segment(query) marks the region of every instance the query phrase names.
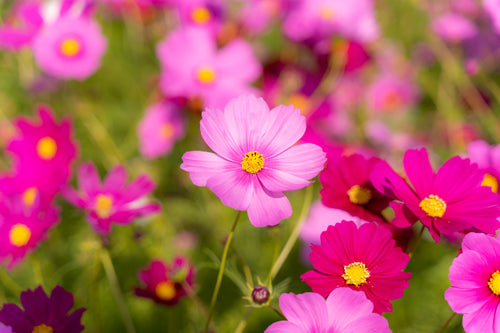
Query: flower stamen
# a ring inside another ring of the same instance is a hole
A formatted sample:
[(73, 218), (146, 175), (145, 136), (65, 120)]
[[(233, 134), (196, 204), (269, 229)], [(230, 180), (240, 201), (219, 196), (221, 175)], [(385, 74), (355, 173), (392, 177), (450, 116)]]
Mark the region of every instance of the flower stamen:
[(32, 333), (52, 333), (54, 332), (53, 328), (44, 324), (40, 324), (42, 325), (37, 325), (32, 331)]
[(12, 245), (16, 246), (17, 247), (25, 246), (29, 241), (31, 237), (31, 232), (29, 228), (25, 225), (23, 224), (15, 224), (10, 230), (9, 235), (9, 239)]
[(96, 198), (95, 209), (97, 215), (101, 218), (107, 218), (111, 215), (111, 211), (113, 203), (113, 199), (110, 195), (98, 194)]
[(350, 201), (354, 204), (362, 205), (366, 204), (370, 201), (372, 196), (370, 190), (359, 185), (353, 185), (347, 192)]
[(57, 145), (54, 139), (50, 137), (46, 136), (39, 140), (36, 147), (36, 150), (40, 158), (41, 158), (45, 160), (51, 160), (55, 155), (57, 151)]
[(500, 272), (498, 269), (497, 271), (493, 273), (488, 283), (488, 286), (492, 292), (496, 295), (500, 295)]
[(252, 152), (250, 152), (246, 153), (241, 163), (242, 169), (248, 172), (249, 173), (254, 174), (260, 171), (264, 166), (264, 161), (265, 161), (262, 154), (260, 154), (256, 151)]
[(444, 200), (443, 200), (439, 197), (437, 195), (431, 194), (420, 202), (419, 206), (428, 216), (433, 217), (441, 217), (444, 215), (447, 206)]
[(175, 297), (176, 293), (175, 285), (173, 282), (169, 281), (163, 281), (158, 284), (155, 289), (155, 293), (157, 297), (165, 301), (169, 301), (173, 299)]
[(357, 287), (362, 284), (367, 282), (367, 280), (370, 276), (370, 274), (366, 267), (364, 263), (359, 262), (355, 262), (348, 265), (344, 266), (344, 273), (342, 276), (347, 284), (351, 284)]
[(486, 173), (481, 184), (481, 186), (487, 186), (491, 188), (492, 192), (497, 193), (498, 193), (499, 186), (498, 179), (492, 175), (488, 173)]

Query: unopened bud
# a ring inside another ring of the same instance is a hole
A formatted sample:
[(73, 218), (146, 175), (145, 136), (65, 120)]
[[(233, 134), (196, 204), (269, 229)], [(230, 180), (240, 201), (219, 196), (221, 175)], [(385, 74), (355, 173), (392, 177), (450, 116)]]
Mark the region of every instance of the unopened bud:
[(269, 290), (266, 287), (258, 285), (253, 289), (252, 293), (252, 297), (253, 301), (257, 304), (263, 304), (267, 302), (269, 300), (270, 294)]

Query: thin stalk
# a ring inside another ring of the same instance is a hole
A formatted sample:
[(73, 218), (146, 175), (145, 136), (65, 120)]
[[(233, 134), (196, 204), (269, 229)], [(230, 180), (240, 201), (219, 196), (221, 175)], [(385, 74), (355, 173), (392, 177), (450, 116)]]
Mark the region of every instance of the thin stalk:
[(44, 281), (41, 266), (38, 260), (34, 254), (32, 254), (31, 257), (31, 261), (33, 269), (34, 276), (35, 278), (36, 284), (42, 286), (43, 289), (44, 285)]
[(226, 241), (221, 262), (217, 279), (214, 289), (212, 297), (210, 306), (208, 311), (208, 315), (206, 323), (204, 332), (207, 333), (209, 328), (210, 323), (220, 287), (222, 280), (228, 252), (234, 233), (236, 227), (240, 216), (242, 211), (238, 211), (231, 230)]
[(107, 249), (103, 248), (100, 252), (101, 261), (102, 263), (116, 301), (119, 307), (122, 317), (127, 333), (135, 333), (135, 329), (130, 315), (127, 307), (122, 293), (120, 289), (117, 276), (111, 259), (109, 253)]
[(286, 320), (287, 320), (287, 319), (280, 310), (274, 307), (274, 306), (270, 304), (268, 305), (270, 309), (271, 309), (276, 313), (282, 318)]
[(456, 313), (454, 312), (443, 325), (439, 331), (438, 332), (438, 333), (442, 333), (453, 319), (455, 317)]
[(306, 190), (304, 201), (298, 222), (287, 241), (277, 260), (274, 263), (270, 271), (267, 280), (268, 284), (273, 280), (278, 273), (285, 261), (289, 255), (297, 239), (302, 226), (304, 222), (310, 206), (312, 199), (312, 186), (309, 186)]
[(7, 273), (4, 269), (0, 269), (0, 283), (5, 287), (10, 290), (11, 294), (18, 295), (23, 289), (20, 285), (15, 282)]

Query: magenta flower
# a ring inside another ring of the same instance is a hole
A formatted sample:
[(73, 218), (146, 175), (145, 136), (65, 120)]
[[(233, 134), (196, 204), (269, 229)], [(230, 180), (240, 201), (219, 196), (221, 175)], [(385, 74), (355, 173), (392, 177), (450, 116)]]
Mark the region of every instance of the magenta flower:
[(33, 1), (24, 1), (16, 3), (12, 13), (5, 21), (6, 23), (0, 27), (0, 48), (6, 49), (10, 51), (17, 51), (26, 46), (30, 45), (33, 39), (43, 26), (44, 25), (44, 21), (41, 15), (41, 11), (42, 3), (35, 0)]
[(69, 14), (60, 18), (53, 23), (45, 27), (36, 37), (33, 43), (33, 51), (35, 59), (39, 67), (45, 72), (57, 78), (83, 80), (92, 75), (99, 68), (101, 59), (106, 49), (107, 45), (106, 38), (102, 35), (99, 24), (87, 17), (74, 17)]
[(62, 194), (68, 202), (77, 207), (87, 211), (87, 219), (97, 232), (103, 235), (107, 235), (110, 231), (112, 222), (122, 225), (132, 223), (136, 218), (159, 212), (161, 208), (157, 203), (144, 202), (143, 198), (154, 190), (155, 185), (151, 179), (146, 175), (142, 175), (130, 184), (126, 186), (126, 169), (122, 166), (117, 166), (109, 172), (102, 185), (95, 167), (92, 163), (84, 163), (79, 167), (78, 174), (78, 181), (80, 188), (80, 192), (68, 187), (63, 190)]
[(370, 175), (376, 164), (383, 160), (374, 157), (367, 159), (358, 153), (348, 156), (329, 157), (325, 170), (320, 175), (320, 180), (323, 187), (320, 192), (323, 204), (328, 207), (344, 210), (350, 214), (367, 221), (387, 222), (381, 213), (388, 206), (391, 199), (377, 191), (370, 182)]
[(389, 113), (407, 110), (413, 106), (417, 101), (418, 95), (418, 91), (416, 87), (408, 77), (399, 77), (393, 74), (385, 73), (379, 76), (371, 85), (367, 94), (367, 101), (370, 111), (377, 113)]
[(223, 49), (217, 51), (217, 44), (214, 36), (204, 28), (186, 27), (172, 31), (167, 37), (157, 48), (157, 53), (162, 65), (161, 86), (163, 92), (170, 97), (181, 97), (193, 99), (201, 98), (204, 106), (222, 108), (229, 100), (243, 94), (257, 93), (256, 89), (249, 85), (261, 75), (261, 65), (254, 55), (251, 46), (241, 39), (236, 39), (227, 44)]
[(16, 120), (16, 126), (19, 131), (17, 135), (13, 137), (7, 148), (10, 153), (14, 155), (14, 167), (17, 180), (22, 179), (17, 185), (23, 184), (27, 187), (36, 187), (36, 191), (52, 194), (52, 196), (68, 181), (71, 171), (73, 162), (77, 155), (77, 148), (73, 137), (71, 121), (67, 118), (58, 123), (55, 121), (53, 113), (47, 106), (38, 107), (38, 113), (41, 120), (34, 122), (23, 117)]
[(483, 0), (482, 3), (485, 10), (489, 15), (496, 31), (498, 33), (500, 33), (500, 4), (498, 1), (494, 0)]
[(279, 106), (271, 110), (262, 99), (251, 96), (245, 96), (233, 100), (227, 104), (224, 110), (208, 109), (203, 112), (201, 123), (201, 134), (204, 140), (215, 153), (196, 151), (187, 152), (183, 156), (182, 169), (190, 173), (191, 179), (196, 186), (207, 186), (221, 199), (222, 203), (237, 210), (247, 210), (250, 222), (255, 226), (266, 226), (279, 224), (280, 220), (291, 216), (292, 210), (289, 201), (282, 192), (304, 188), (310, 184), (309, 179), (316, 176), (322, 169), (325, 161), (325, 153), (316, 145), (307, 143), (295, 145), (304, 133), (306, 126), (305, 118), (300, 115), (300, 111), (292, 106)]
[(331, 292), (326, 300), (321, 296), (315, 293), (305, 293), (297, 295), (290, 293), (281, 295), (279, 301), (281, 309), (287, 320), (274, 323), (265, 330), (265, 333), (319, 333), (330, 332), (340, 333), (363, 332), (373, 332), (386, 333), (391, 332), (386, 319), (380, 315), (372, 312), (373, 308), (373, 304), (366, 297), (363, 293), (354, 291), (348, 288), (338, 288)]
[(445, 293), (445, 298), (453, 311), (463, 314), (463, 327), (467, 333), (494, 333), (500, 331), (500, 319), (497, 314), (500, 310), (499, 306), (500, 294), (500, 241), (488, 235), (477, 233), (469, 233), (464, 237), (462, 245), (462, 252), (453, 262), (449, 271), (449, 277), (451, 286)]
[(341, 287), (348, 287), (354, 290), (363, 291), (368, 299), (374, 304), (374, 313), (392, 312), (391, 300), (402, 298), (404, 289), (408, 287), (411, 273), (407, 272), (402, 272), (409, 260), (409, 256), (396, 246), (390, 231), (385, 227), (370, 222), (357, 227), (353, 221), (343, 221), (331, 226), (321, 234), (321, 245), (312, 245), (310, 259), (315, 270), (304, 273), (301, 277), (314, 291), (326, 297), (335, 289)]
[(478, 140), (467, 144), (467, 153), (471, 161), (472, 162), (477, 164), (479, 168), (486, 173), (481, 184), (481, 185), (490, 187), (493, 193), (498, 193), (500, 177), (500, 145), (494, 145), (490, 146), (488, 143)]
[(38, 202), (36, 199), (31, 207), (26, 207), (22, 196), (16, 196), (9, 198), (4, 196), (0, 202), (0, 261), (9, 260), (8, 269), (22, 261), (28, 252), (37, 247), (41, 240), (46, 239), (48, 230), (56, 224), (59, 220), (58, 209), (54, 207), (46, 208), (42, 211)]
[(74, 303), (73, 295), (60, 286), (56, 286), (48, 297), (40, 285), (34, 290), (29, 289), (21, 293), (20, 297), (24, 310), (15, 304), (10, 303), (4, 304), (0, 314), (0, 322), (11, 327), (15, 333), (46, 333), (50, 332), (58, 333), (62, 332), (67, 333), (78, 333), (83, 331), (85, 327), (81, 323), (81, 318), (85, 309), (81, 307), (70, 314), (69, 313)]
[(9, 326), (5, 326), (1, 324), (0, 325), (0, 333), (13, 333), (12, 328)]
[(185, 133), (185, 127), (180, 108), (170, 102), (165, 101), (153, 105), (148, 108), (144, 116), (138, 126), (139, 146), (141, 154), (148, 159), (153, 159), (162, 155), (167, 154), (171, 151), (175, 142), (184, 137)]
[(399, 227), (407, 227), (420, 220), (423, 225), (427, 227), (436, 242), (440, 240), (440, 233), (447, 234), (452, 234), (458, 231), (467, 230), (473, 227), (486, 233), (493, 234), (500, 227), (500, 223), (497, 219), (500, 215), (498, 196), (488, 188), (480, 185), (485, 175), (475, 164), (456, 156), (444, 163), (435, 174), (432, 169), (426, 149), (409, 150), (404, 154), (403, 164), (407, 177), (413, 188), (386, 163), (379, 163), (372, 173), (371, 180), (376, 189), (388, 196), (402, 202), (394, 202), (390, 204), (396, 215), (393, 223)]
[(192, 0), (188, 1), (177, 1), (177, 4), (181, 25), (188, 25), (200, 27), (209, 30), (212, 34), (216, 34), (224, 23), (224, 19), (226, 8), (226, 1), (220, 0)]
[(166, 265), (160, 260), (152, 260), (147, 268), (139, 272), (139, 279), (146, 285), (142, 288), (135, 288), (135, 294), (140, 297), (150, 298), (157, 303), (169, 306), (177, 304), (180, 299), (188, 294), (187, 288), (192, 288), (193, 286), (195, 273), (192, 264), (186, 258), (180, 257), (176, 257), (173, 261), (171, 265)]

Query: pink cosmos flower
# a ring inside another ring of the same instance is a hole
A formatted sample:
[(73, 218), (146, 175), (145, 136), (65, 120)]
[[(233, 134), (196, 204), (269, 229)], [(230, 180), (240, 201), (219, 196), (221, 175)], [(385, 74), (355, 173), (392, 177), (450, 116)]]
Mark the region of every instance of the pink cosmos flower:
[(375, 80), (369, 88), (367, 95), (368, 108), (375, 113), (387, 113), (407, 110), (413, 106), (417, 101), (418, 97), (418, 90), (408, 77), (400, 77), (394, 74), (384, 73)]
[(467, 154), (472, 162), (477, 164), (479, 168), (486, 173), (481, 184), (484, 186), (489, 186), (494, 193), (498, 193), (500, 177), (500, 145), (490, 145), (484, 141), (480, 140), (471, 142), (467, 146)]
[(462, 252), (453, 262), (449, 271), (449, 277), (451, 286), (445, 293), (445, 298), (453, 311), (463, 314), (463, 327), (467, 333), (494, 333), (500, 331), (500, 318), (497, 314), (500, 309), (500, 241), (496, 238), (481, 233), (469, 233), (464, 238), (462, 245)]
[(485, 10), (489, 15), (494, 25), (495, 29), (497, 33), (500, 33), (500, 4), (498, 1), (494, 0), (483, 0), (482, 3)]
[(162, 155), (167, 154), (171, 151), (175, 142), (184, 137), (185, 133), (185, 127), (180, 108), (167, 100), (153, 105), (148, 108), (143, 118), (140, 122), (138, 126), (139, 146), (141, 154), (148, 159), (153, 159)]
[(458, 14), (448, 13), (434, 19), (432, 23), (432, 29), (435, 33), (446, 41), (456, 43), (460, 42), (477, 34), (478, 30), (475, 24), (463, 16)]
[(77, 147), (73, 135), (71, 119), (65, 118), (60, 122), (56, 122), (52, 110), (46, 106), (38, 107), (39, 120), (32, 121), (23, 117), (18, 118), (15, 122), (18, 132), (12, 139), (6, 149), (14, 156), (14, 174), (10, 178), (10, 184), (3, 183), (4, 187), (3, 193), (23, 192), (30, 189), (31, 194), (27, 193), (28, 201), (32, 202), (35, 195), (39, 193), (42, 197), (42, 206), (47, 206), (62, 187), (69, 180), (73, 162), (77, 155)]
[(241, 39), (235, 39), (222, 49), (218, 51), (215, 37), (205, 29), (192, 27), (185, 27), (173, 31), (167, 37), (157, 48), (157, 53), (162, 65), (161, 86), (164, 93), (171, 97), (201, 98), (204, 105), (210, 107), (223, 108), (229, 100), (243, 94), (257, 93), (256, 89), (249, 85), (261, 75), (261, 65), (254, 55), (251, 46)]
[(53, 207), (41, 211), (37, 201), (30, 207), (26, 207), (20, 195), (9, 198), (5, 197), (0, 201), (0, 261), (9, 260), (8, 268), (11, 268), (22, 260), (30, 250), (34, 249), (46, 236), (48, 230), (58, 222), (59, 218), (57, 209)]
[(13, 333), (12, 328), (9, 326), (5, 326), (1, 324), (0, 325), (0, 333)]
[(289, 201), (282, 192), (304, 188), (310, 184), (309, 179), (316, 176), (322, 169), (325, 161), (325, 154), (320, 147), (310, 143), (294, 145), (303, 136), (306, 126), (306, 120), (294, 106), (279, 106), (271, 110), (262, 99), (251, 96), (243, 96), (229, 102), (223, 111), (216, 109), (208, 109), (203, 112), (201, 123), (201, 134), (204, 140), (215, 153), (196, 151), (184, 153), (181, 169), (188, 171), (194, 184), (198, 186), (207, 186), (222, 200), (223, 204), (238, 210), (247, 210), (250, 222), (255, 226), (277, 225), (280, 220), (291, 216), (292, 211)]
[(377, 191), (371, 183), (370, 178), (371, 173), (377, 163), (383, 161), (375, 157), (368, 159), (359, 154), (354, 154), (349, 156), (329, 157), (326, 167), (320, 175), (320, 180), (323, 187), (320, 192), (323, 204), (329, 207), (344, 210), (350, 214), (367, 221), (387, 222), (381, 213), (388, 206), (391, 199)]
[(53, 23), (45, 27), (36, 37), (33, 43), (33, 50), (35, 59), (39, 67), (45, 72), (57, 78), (83, 80), (92, 75), (99, 68), (101, 59), (107, 47), (106, 38), (102, 35), (99, 24), (89, 18), (66, 15)]
[(68, 202), (75, 206), (87, 211), (87, 219), (97, 232), (105, 236), (111, 231), (111, 224), (116, 223), (122, 225), (132, 223), (136, 218), (159, 212), (161, 208), (159, 204), (146, 202), (143, 198), (154, 190), (155, 185), (151, 179), (146, 175), (142, 175), (130, 184), (126, 186), (126, 169), (122, 166), (117, 166), (109, 172), (102, 185), (95, 167), (92, 163), (84, 163), (79, 167), (78, 174), (78, 181), (80, 188), (80, 192), (68, 187), (63, 190), (62, 194)]
[(43, 26), (44, 22), (41, 12), (42, 3), (38, 1), (24, 1), (16, 3), (11, 15), (5, 20), (5, 24), (0, 27), (0, 48), (6, 49), (10, 51), (17, 51), (31, 43), (33, 39)]
[(251, 0), (243, 2), (245, 3), (239, 14), (239, 20), (245, 28), (245, 29), (254, 34), (261, 34), (269, 26), (273, 19), (282, 17), (288, 9), (290, 0)]
[(436, 242), (440, 240), (440, 233), (449, 234), (468, 229), (473, 227), (486, 233), (493, 234), (500, 227), (500, 223), (497, 219), (500, 215), (498, 196), (489, 189), (481, 185), (484, 175), (475, 164), (456, 156), (444, 163), (435, 174), (432, 169), (426, 149), (409, 150), (404, 154), (403, 164), (407, 177), (413, 188), (385, 162), (379, 163), (372, 173), (371, 180), (376, 189), (388, 196), (402, 202), (394, 202), (390, 204), (396, 215), (393, 223), (399, 227), (407, 227), (420, 220), (423, 225), (427, 227)]
[(338, 288), (331, 292), (326, 300), (318, 294), (314, 293), (305, 293), (297, 295), (291, 293), (285, 294), (281, 294), (279, 301), (281, 309), (287, 320), (274, 323), (265, 330), (265, 333), (316, 333), (333, 332), (337, 333), (364, 332), (373, 332), (386, 333), (391, 332), (386, 319), (377, 313), (373, 313), (373, 305), (362, 292), (357, 292), (347, 288)]
[(147, 268), (139, 272), (139, 279), (146, 285), (142, 288), (135, 288), (135, 294), (140, 297), (150, 298), (157, 303), (169, 306), (177, 304), (180, 299), (188, 294), (187, 288), (192, 288), (195, 274), (193, 265), (184, 257), (176, 257), (171, 264), (166, 265), (160, 260), (152, 260)]
[(333, 290), (340, 287), (348, 287), (354, 290), (363, 291), (368, 299), (374, 303), (374, 312), (379, 313), (392, 311), (391, 300), (402, 298), (404, 289), (408, 287), (411, 273), (402, 271), (409, 261), (409, 256), (396, 246), (391, 233), (387, 228), (371, 223), (367, 223), (357, 227), (353, 221), (343, 221), (331, 226), (321, 234), (321, 245), (312, 245), (310, 259), (315, 270), (304, 273), (301, 277), (314, 291), (325, 297)]
[(179, 12), (180, 20), (182, 25), (188, 25), (200, 27), (208, 30), (211, 34), (216, 34), (222, 26), (224, 19), (226, 7), (226, 1), (218, 0), (192, 0), (188, 1), (177, 1), (177, 5)]

